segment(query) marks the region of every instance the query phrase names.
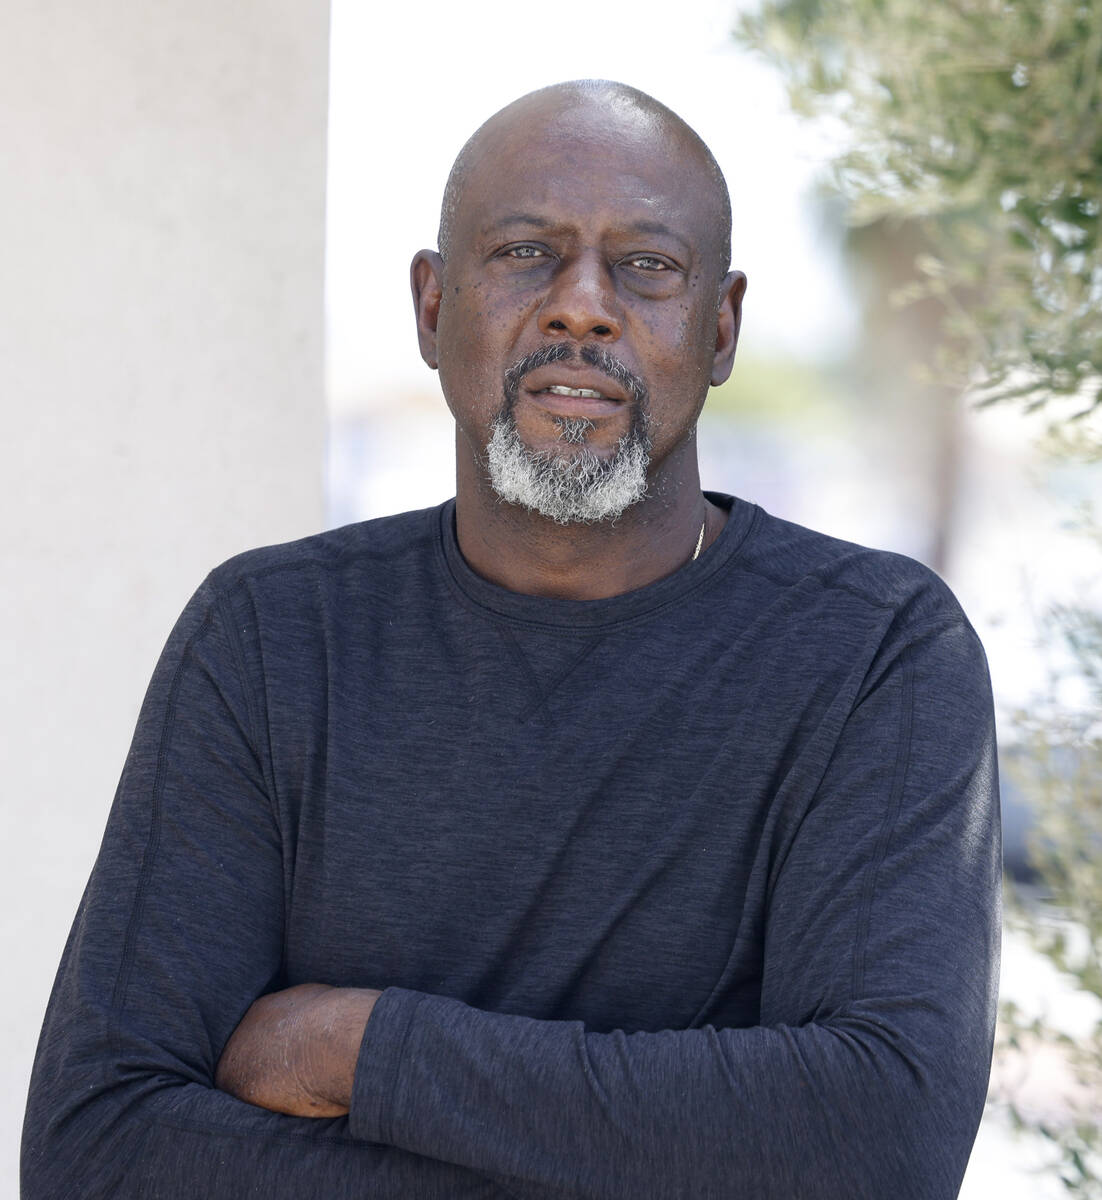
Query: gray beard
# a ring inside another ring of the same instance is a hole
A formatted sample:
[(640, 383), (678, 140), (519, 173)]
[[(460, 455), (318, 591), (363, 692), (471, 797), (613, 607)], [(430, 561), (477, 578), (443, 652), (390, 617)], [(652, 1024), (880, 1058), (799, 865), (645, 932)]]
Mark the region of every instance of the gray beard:
[(586, 419), (565, 418), (559, 423), (561, 440), (573, 448), (559, 453), (532, 450), (521, 440), (511, 411), (495, 418), (492, 438), (487, 446), (486, 458), (490, 484), (501, 500), (533, 510), (561, 525), (616, 520), (628, 507), (646, 497), (650, 444), (644, 420), (636, 422), (630, 432), (621, 438), (612, 459), (603, 459), (582, 443), (593, 424)]

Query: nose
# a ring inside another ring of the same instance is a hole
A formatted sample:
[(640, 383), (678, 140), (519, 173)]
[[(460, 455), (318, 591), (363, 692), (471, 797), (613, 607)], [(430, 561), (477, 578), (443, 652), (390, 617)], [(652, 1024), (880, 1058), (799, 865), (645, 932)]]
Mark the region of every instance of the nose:
[(539, 313), (539, 326), (542, 332), (553, 335), (565, 333), (578, 342), (595, 339), (604, 342), (616, 341), (622, 334), (616, 290), (610, 269), (602, 256), (586, 254), (562, 263), (556, 271)]

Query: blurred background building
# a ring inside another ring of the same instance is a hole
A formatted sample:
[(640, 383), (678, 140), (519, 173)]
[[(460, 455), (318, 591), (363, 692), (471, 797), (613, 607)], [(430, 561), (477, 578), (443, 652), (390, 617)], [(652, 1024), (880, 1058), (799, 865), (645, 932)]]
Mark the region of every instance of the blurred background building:
[[(1037, 448), (1044, 421), (1006, 405), (976, 411), (954, 390), (915, 372), (939, 337), (931, 306), (891, 304), (918, 250), (907, 229), (882, 220), (851, 231), (821, 183), (837, 144), (829, 129), (794, 116), (779, 74), (734, 40), (731, 0), (634, 1), (569, 14), (493, 0), (473, 5), (372, 6), (299, 0), (224, 8), (204, 0), (147, 7), (115, 0), (94, 7), (44, 0), (20, 10), (0, 45), (0, 111), (8, 163), (0, 206), (8, 246), (0, 282), (0, 376), (10, 435), (5, 470), (4, 898), (0, 913), (14, 979), (1, 1009), (8, 1037), (0, 1109), (0, 1181), (13, 1180), (26, 1079), (53, 973), (99, 839), (146, 679), (174, 617), (210, 566), (242, 548), (442, 500), (453, 493), (453, 429), (434, 376), (418, 359), (407, 279), (411, 253), (434, 243), (439, 200), (452, 158), (480, 121), (523, 91), (583, 75), (621, 79), (654, 94), (697, 128), (726, 171), (734, 202), (734, 262), (750, 276), (740, 350), (732, 380), (710, 398), (700, 437), (704, 486), (738, 493), (777, 514), (851, 540), (906, 552), (934, 566), (955, 589), (988, 649), (1006, 754), (1020, 741), (1013, 715), (1045, 691), (1062, 652), (1041, 643), (1040, 618), (1055, 601), (1091, 598), (1098, 576), (1072, 518), (1099, 490), (1090, 465)], [(963, 1193), (967, 1200), (1064, 1195), (1043, 1140), (1013, 1139), (1005, 1106), (986, 1120)], [(1027, 1011), (1054, 1011), (1072, 1032), (1089, 1029), (1099, 1012), (1017, 933), (1008, 938), (1003, 987)], [(1004, 791), (1009, 859), (1024, 871), (1028, 807), (1011, 771)], [(1026, 1081), (1040, 1111), (1060, 1111), (1064, 1074), (1057, 1060)]]
[(0, 40), (0, 230), (0, 402), (4, 417), (0, 691), (1, 917), (4, 952), (0, 1105), (0, 1197), (16, 1197), (18, 1144), (32, 1058), (54, 972), (95, 854), (147, 681), (166, 634), (185, 602), (214, 563), (249, 545), (304, 535), (322, 524), (324, 509), (324, 254), (328, 6), (321, 0), (227, 6), (208, 0), (143, 5), (126, 0), (48, 1), (6, 6)]

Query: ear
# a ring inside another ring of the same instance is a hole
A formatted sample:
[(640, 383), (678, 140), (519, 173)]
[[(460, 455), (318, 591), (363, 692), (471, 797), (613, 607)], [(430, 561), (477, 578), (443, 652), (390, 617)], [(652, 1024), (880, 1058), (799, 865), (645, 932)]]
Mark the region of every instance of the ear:
[(437, 326), (443, 290), (443, 260), (437, 252), (429, 250), (421, 250), (413, 258), (410, 270), (410, 280), (417, 324), (418, 335), (421, 357), (432, 370), (438, 368), (437, 343)]
[(711, 386), (718, 386), (728, 379), (732, 370), (741, 322), (742, 302), (747, 282), (746, 276), (740, 271), (732, 271), (725, 278), (721, 287), (720, 300), (717, 321), (717, 336), (711, 376)]

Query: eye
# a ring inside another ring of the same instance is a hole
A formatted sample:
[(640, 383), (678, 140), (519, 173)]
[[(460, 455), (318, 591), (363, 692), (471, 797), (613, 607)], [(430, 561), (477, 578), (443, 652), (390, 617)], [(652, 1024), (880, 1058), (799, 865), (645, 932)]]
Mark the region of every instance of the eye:
[(666, 271), (671, 269), (669, 264), (664, 260), (652, 255), (639, 255), (623, 260), (629, 265), (647, 271)]
[(539, 246), (528, 244), (522, 244), (505, 248), (500, 254), (504, 257), (509, 257), (519, 259), (532, 259), (547, 256), (547, 252)]

